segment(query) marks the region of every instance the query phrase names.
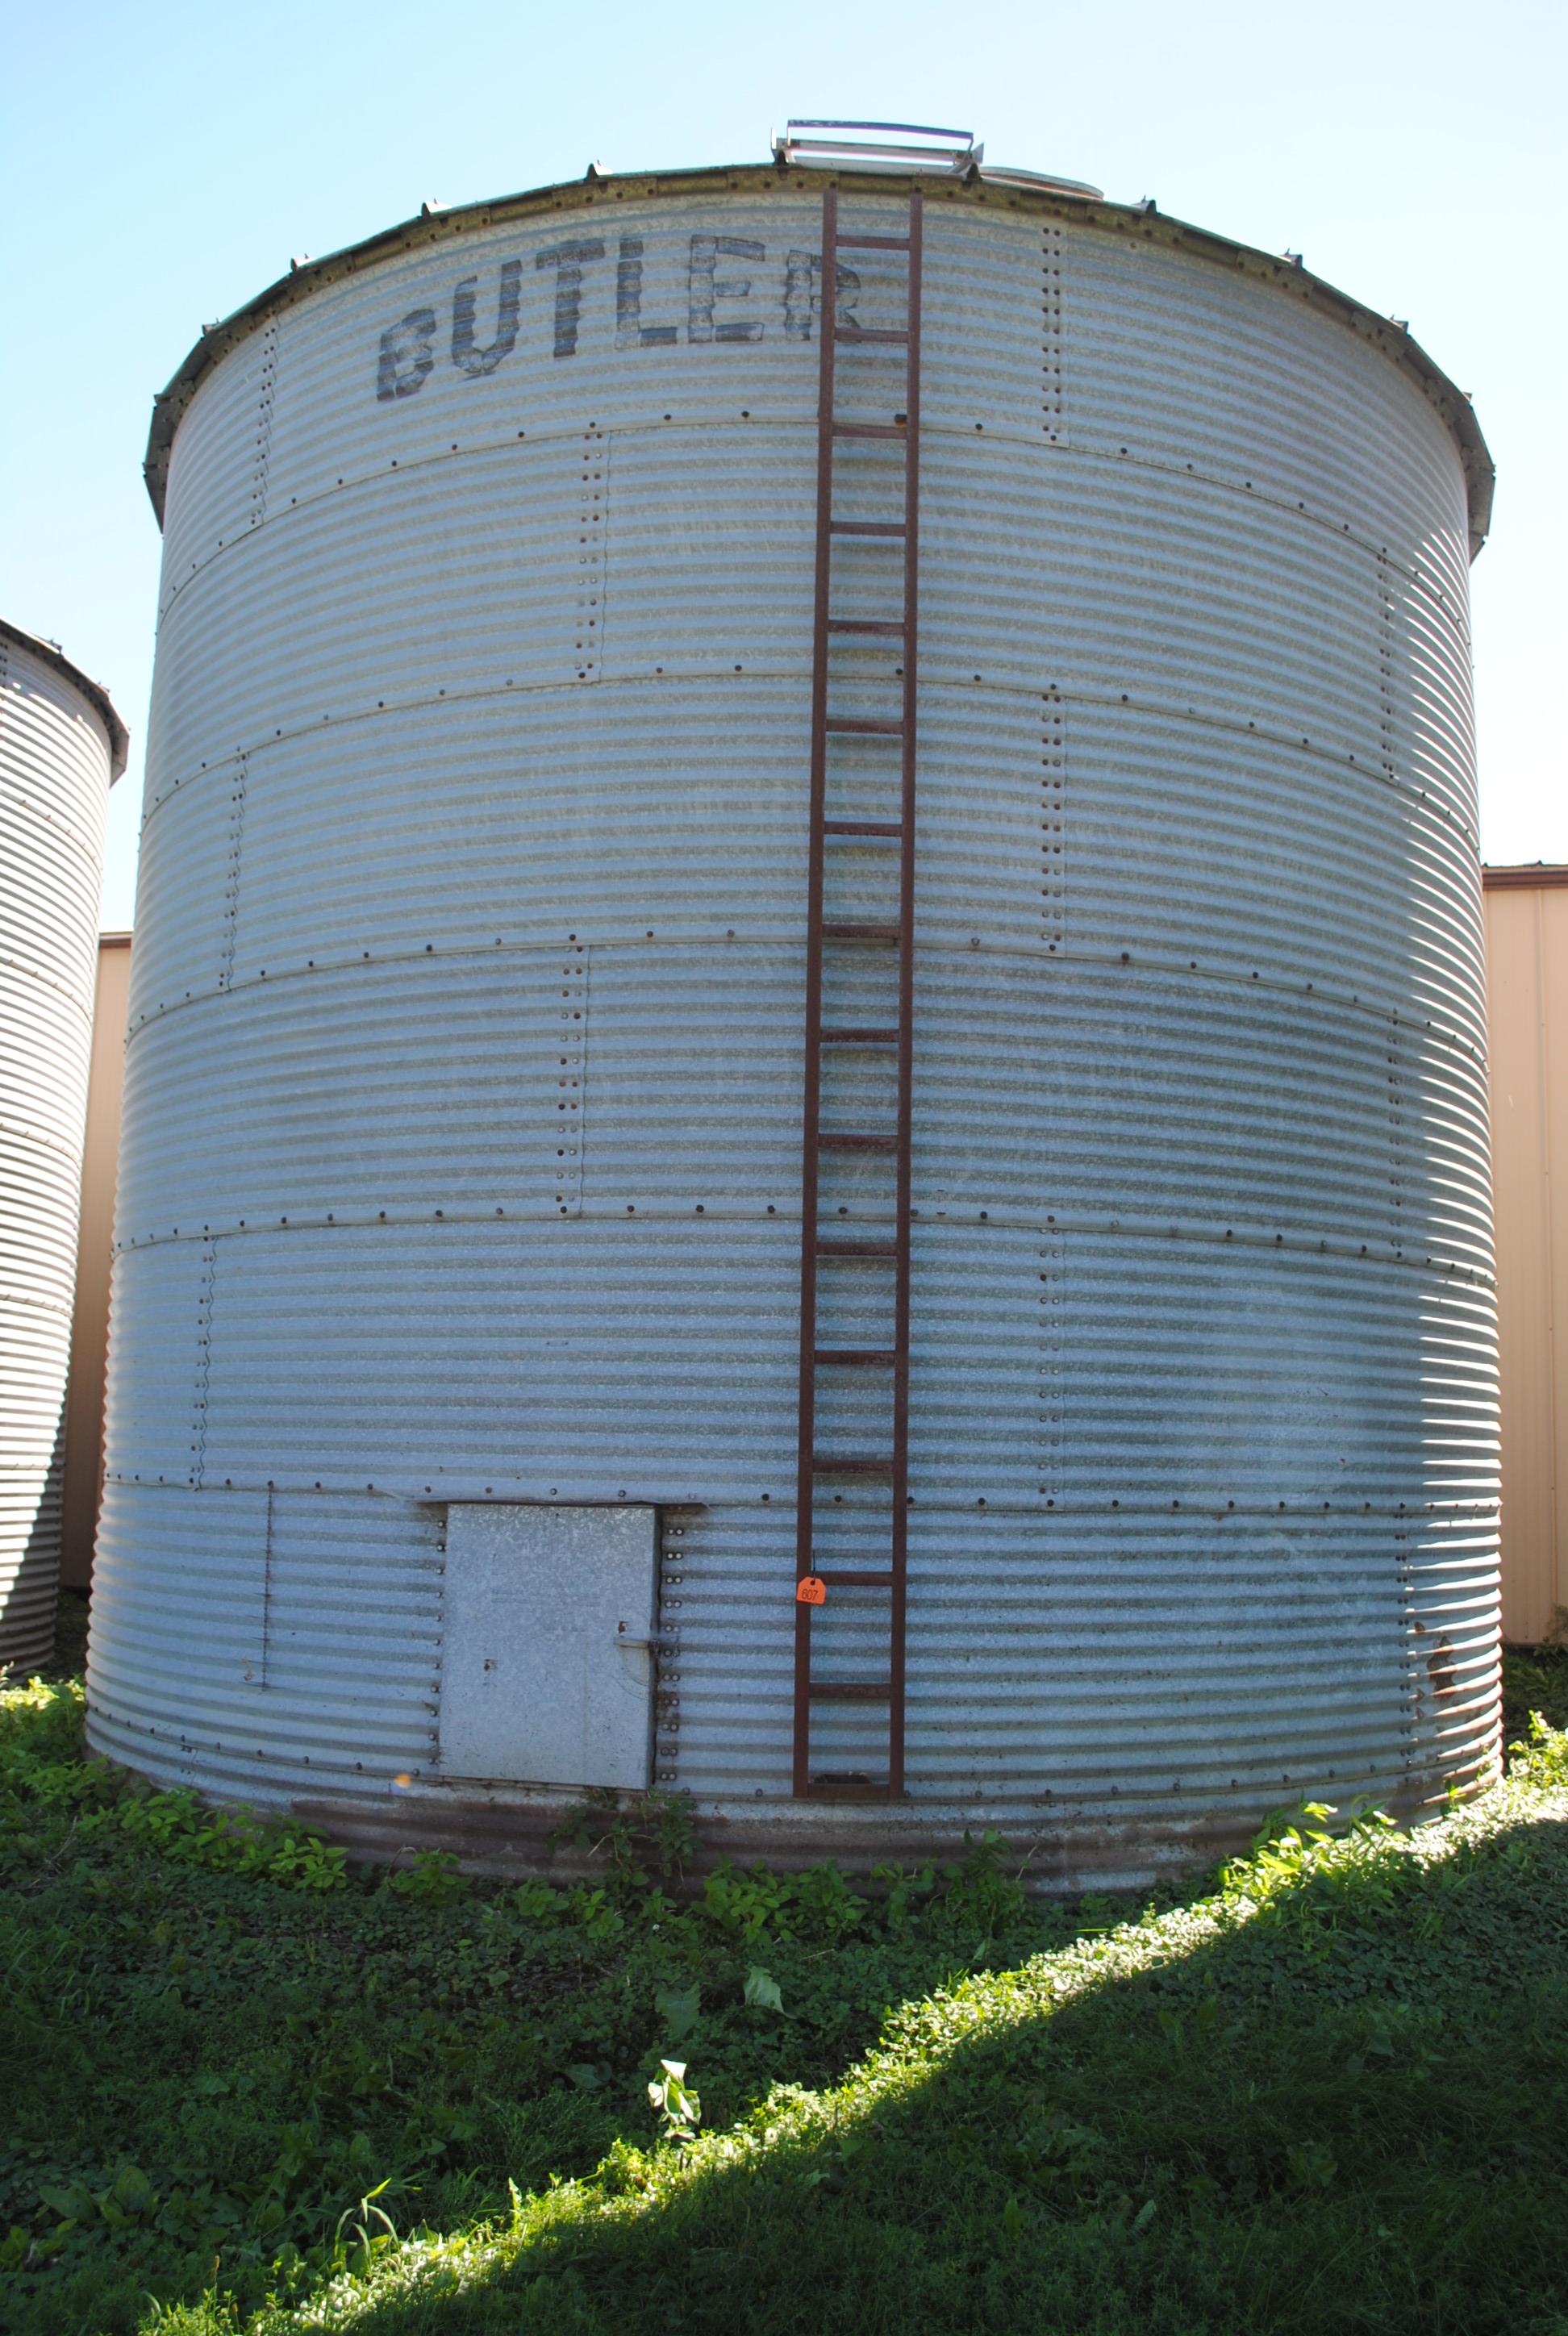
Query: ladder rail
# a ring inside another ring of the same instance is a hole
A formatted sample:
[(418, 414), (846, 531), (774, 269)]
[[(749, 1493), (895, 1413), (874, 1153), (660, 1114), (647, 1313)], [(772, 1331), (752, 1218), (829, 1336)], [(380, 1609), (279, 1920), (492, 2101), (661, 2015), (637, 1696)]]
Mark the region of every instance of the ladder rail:
[[(828, 631), (832, 582), (834, 368), (837, 310), (837, 189), (824, 189), (819, 333), (819, 394), (816, 527), (810, 766), (810, 807), (803, 1165), (797, 1494), (797, 1582), (812, 1572), (814, 1539), (815, 1351), (817, 1304), (817, 1243), (820, 1180), (821, 1042), (827, 758)], [(796, 1601), (792, 1786), (796, 1797), (806, 1795), (810, 1783), (812, 1607)]]
[(891, 1572), (890, 1636), (889, 1785), (892, 1795), (901, 1794), (904, 1785), (907, 1604), (908, 1468), (912, 1173), (913, 963), (919, 616), (919, 482), (920, 478), (922, 200), (918, 189), (911, 196), (909, 222), (904, 539), (904, 647), (901, 815), (905, 832), (901, 865), (895, 1230), (896, 1240), (891, 1516)]
[[(814, 1573), (826, 1583), (877, 1589), (889, 1596), (887, 1674), (874, 1681), (823, 1681), (812, 1676), (813, 1604), (796, 1601), (793, 1783), (796, 1797), (891, 1800), (904, 1788), (911, 1285), (914, 860), (917, 760), (920, 366), (923, 212), (920, 191), (911, 190), (908, 237), (840, 236), (838, 189), (823, 190), (813, 691), (812, 697), (803, 1165), (796, 1553), (797, 1582)], [(820, 1259), (885, 1260), (893, 1269), (893, 1342), (891, 1348), (823, 1348), (817, 1341)], [(891, 1374), (891, 1450), (884, 1457), (835, 1455), (816, 1451), (817, 1369), (873, 1365)], [(891, 1495), (886, 1568), (816, 1566), (815, 1486), (823, 1475), (885, 1481)], [(823, 947), (874, 939), (896, 946), (897, 1027), (823, 1029)], [(891, 1134), (823, 1129), (823, 1048), (846, 1045), (890, 1046), (896, 1055), (896, 1112)], [(892, 1239), (825, 1235), (819, 1222), (823, 1153), (853, 1150), (890, 1153), (895, 1168)], [(826, 914), (827, 838), (834, 834), (896, 839), (900, 856), (898, 923), (833, 920)], [(828, 715), (829, 661), (832, 638), (847, 633), (902, 640), (901, 718), (895, 722)], [(843, 735), (881, 736), (900, 746), (898, 822), (827, 818), (829, 739)], [(812, 1705), (835, 1702), (883, 1703), (889, 1714), (886, 1780), (812, 1777)], [(897, 523), (841, 521), (833, 511), (833, 452), (838, 436), (901, 441), (904, 515)], [(900, 250), (908, 254), (908, 310), (903, 332), (838, 329), (837, 277), (840, 248)], [(835, 618), (832, 608), (833, 542), (844, 537), (878, 537), (901, 549), (902, 611), (897, 621)], [(837, 350), (868, 341), (905, 347), (905, 412), (894, 425), (838, 422), (835, 410)]]

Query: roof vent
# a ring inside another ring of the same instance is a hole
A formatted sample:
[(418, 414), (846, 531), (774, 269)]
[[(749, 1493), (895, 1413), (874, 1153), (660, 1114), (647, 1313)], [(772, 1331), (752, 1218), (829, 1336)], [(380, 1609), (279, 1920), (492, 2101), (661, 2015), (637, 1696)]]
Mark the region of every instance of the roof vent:
[[(1056, 174), (1034, 171), (1019, 168), (987, 164), (978, 173), (986, 183), (1010, 186), (1096, 200), (1104, 200), (1104, 190), (1090, 183), (1069, 179)], [(1152, 210), (1154, 207), (1151, 204), (1145, 208)]]
[(979, 167), (984, 151), (969, 131), (902, 123), (813, 119), (789, 121), (783, 135), (773, 134), (774, 158), (781, 164), (837, 169), (936, 170), (961, 176)]
[(969, 131), (924, 125), (829, 120), (790, 120), (783, 135), (772, 135), (773, 152), (777, 164), (848, 170), (931, 171), (959, 178), (1096, 200), (1104, 199), (1100, 188), (1055, 174), (984, 164), (984, 148)]

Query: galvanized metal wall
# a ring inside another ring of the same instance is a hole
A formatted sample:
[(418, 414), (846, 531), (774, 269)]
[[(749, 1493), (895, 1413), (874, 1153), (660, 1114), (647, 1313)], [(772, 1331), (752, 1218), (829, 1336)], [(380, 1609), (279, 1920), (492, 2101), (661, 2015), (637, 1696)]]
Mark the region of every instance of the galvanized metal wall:
[[(799, 179), (675, 200), (589, 192), (536, 218), (455, 217), (449, 235), (314, 285), (209, 371), (174, 436), (143, 842), (119, 1213), (106, 1496), (89, 1675), (94, 1744), (152, 1775), (317, 1811), (366, 1837), (433, 1827), (463, 1840), (509, 1797), (438, 1772), (443, 1501), (651, 1502), (666, 1512), (659, 1775), (717, 1821), (821, 1843), (823, 1817), (786, 1805), (816, 352), (806, 302), (820, 200)], [(926, 217), (909, 1808), (863, 1813), (867, 1840), (997, 1815), (1050, 1833), (1062, 1873), (1131, 1873), (1242, 1831), (1300, 1786), (1422, 1806), (1491, 1758), (1496, 1722), (1496, 1419), (1481, 943), (1466, 596), (1469, 513), (1456, 441), (1412, 378), (1296, 288), (1146, 239), (1135, 216), (979, 189), (932, 196)], [(753, 247), (717, 269), (751, 286), (704, 311), (715, 236)], [(884, 297), (870, 258), (852, 296), (867, 323)], [(899, 199), (861, 180), (847, 199), (864, 219)], [(852, 1179), (833, 1200), (853, 1223), (879, 1207)]]
[(1534, 1644), (1561, 1631), (1568, 1616), (1568, 1392), (1558, 1356), (1568, 1315), (1568, 1196), (1562, 1163), (1568, 1160), (1568, 869), (1518, 867), (1485, 871), (1493, 1155), (1495, 1191), (1504, 1504), (1502, 1540), (1503, 1629), (1509, 1640)]
[(60, 1562), (62, 1478), (83, 1128), (93, 1025), (100, 878), (108, 787), (124, 752), (92, 691), (45, 646), (0, 625), (0, 1665), (24, 1669), (51, 1656)]

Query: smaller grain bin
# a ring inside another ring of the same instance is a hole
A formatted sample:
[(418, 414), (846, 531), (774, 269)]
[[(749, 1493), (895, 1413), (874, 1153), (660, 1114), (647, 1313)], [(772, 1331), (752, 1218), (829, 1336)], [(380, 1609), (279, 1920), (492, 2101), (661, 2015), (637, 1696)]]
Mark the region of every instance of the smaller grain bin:
[(0, 620), (0, 1667), (26, 1668), (50, 1656), (59, 1572), (66, 1384), (69, 1366), (83, 1133), (93, 1034), (100, 881), (108, 789), (125, 766), (128, 735), (106, 693), (77, 670), (55, 647)]

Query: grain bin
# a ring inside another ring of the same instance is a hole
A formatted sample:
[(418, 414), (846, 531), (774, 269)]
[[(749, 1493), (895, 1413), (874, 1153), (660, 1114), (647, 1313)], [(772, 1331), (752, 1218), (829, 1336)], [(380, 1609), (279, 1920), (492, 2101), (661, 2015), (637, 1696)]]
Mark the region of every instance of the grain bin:
[(108, 791), (126, 762), (127, 735), (107, 696), (50, 644), (0, 620), (0, 1666), (23, 1669), (48, 1660), (53, 1650), (61, 1547), (61, 1493), (83, 1131), (93, 1029), (100, 882)]
[(158, 1780), (296, 1811), (367, 1847), (436, 1843), (498, 1865), (526, 1861), (586, 1789), (684, 1791), (709, 1843), (778, 1857), (917, 1855), (996, 1824), (1058, 1883), (1141, 1875), (1234, 1840), (1303, 1790), (1421, 1809), (1482, 1774), (1496, 1749), (1496, 1425), (1466, 566), (1487, 525), (1491, 470), (1469, 408), (1406, 334), (1284, 259), (930, 141), (913, 155), (781, 151), (768, 166), (582, 182), (422, 218), (289, 277), (201, 340), (155, 407), (147, 476), (165, 530), (119, 1196), (106, 1491), (90, 1660), (91, 1741)]

